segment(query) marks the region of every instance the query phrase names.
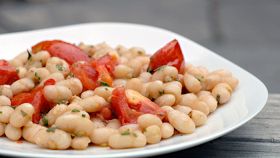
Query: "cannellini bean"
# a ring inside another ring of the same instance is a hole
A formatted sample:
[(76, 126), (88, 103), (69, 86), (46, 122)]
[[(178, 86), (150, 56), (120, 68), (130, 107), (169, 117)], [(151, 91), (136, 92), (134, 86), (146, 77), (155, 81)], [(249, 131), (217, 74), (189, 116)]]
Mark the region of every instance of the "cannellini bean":
[(82, 136), (84, 137), (75, 137), (73, 138), (71, 143), (71, 147), (76, 150), (83, 150), (87, 148), (90, 142), (90, 139), (88, 137)]
[(43, 66), (46, 65), (47, 60), (51, 57), (49, 53), (46, 51), (41, 51), (37, 52), (37, 53), (32, 55), (32, 59), (33, 61), (37, 61), (41, 62)]
[(230, 77), (225, 77), (223, 78), (223, 82), (228, 83), (226, 84), (230, 85), (230, 87), (234, 90), (237, 86), (239, 82), (238, 79), (232, 76)]
[(109, 102), (112, 94), (113, 88), (105, 86), (99, 86), (101, 87), (97, 87), (94, 91), (94, 94), (99, 96), (103, 98), (107, 101)]
[(118, 132), (118, 130), (106, 127), (102, 127), (104, 128), (98, 128), (93, 130), (90, 136), (91, 140), (94, 144), (100, 145), (104, 145), (108, 144), (109, 137), (114, 134), (117, 134)]
[(133, 76), (133, 69), (125, 65), (117, 65), (114, 70), (113, 75), (114, 73), (114, 77), (124, 79), (132, 78)]
[(32, 105), (28, 103), (24, 103), (22, 104), (17, 107), (16, 108), (12, 114), (11, 114), (9, 122), (11, 125), (17, 128), (20, 128), (27, 124), (32, 118), (32, 116), (35, 110), (34, 109), (33, 105)]
[(104, 122), (99, 118), (93, 118), (91, 119), (94, 129), (99, 128), (105, 127), (105, 122)]
[(137, 57), (135, 58), (134, 58), (128, 61), (127, 65), (132, 69), (132, 77), (135, 76), (140, 76), (138, 75), (142, 72), (143, 66), (146, 64), (144, 63)]
[(5, 132), (5, 130), (6, 124), (2, 123), (0, 123), (0, 136), (3, 136)]
[(10, 85), (0, 85), (0, 95), (3, 95), (11, 99), (13, 97), (13, 93)]
[(16, 141), (20, 139), (22, 135), (22, 131), (21, 128), (17, 128), (11, 125), (12, 124), (7, 124), (7, 126), (5, 128), (5, 134), (7, 138), (11, 140)]
[(126, 88), (129, 89), (135, 90), (136, 91), (141, 92), (143, 82), (142, 84), (142, 81), (138, 78), (133, 78), (129, 80), (128, 80), (126, 84)]
[(127, 82), (127, 80), (125, 79), (115, 79), (113, 82), (112, 87), (125, 87)]
[(168, 82), (176, 80), (178, 75), (178, 71), (175, 67), (166, 65), (164, 66), (162, 66), (156, 69), (151, 78), (152, 82), (153, 81), (159, 80), (164, 82)]
[(63, 74), (59, 72), (56, 72), (49, 75), (49, 76), (44, 79), (41, 83), (41, 85), (47, 80), (49, 79), (53, 79), (57, 82), (64, 80), (64, 75)]
[(143, 84), (140, 92), (143, 96), (148, 97), (149, 97), (149, 93), (148, 88), (147, 88), (150, 83), (148, 82), (149, 83), (145, 83)]
[(90, 119), (90, 115), (85, 111), (77, 109), (73, 109), (70, 111), (68, 111), (63, 114), (63, 115), (74, 114), (72, 115), (77, 115), (84, 118)]
[(177, 105), (172, 107), (174, 108), (174, 109), (179, 111), (187, 115), (193, 110), (189, 107), (187, 106)]
[(137, 122), (140, 128), (144, 129), (148, 127), (148, 126), (155, 125), (159, 126), (159, 128), (162, 124), (162, 122), (160, 118), (155, 115), (149, 114), (144, 114), (140, 116), (139, 116), (137, 120)]
[(43, 91), (44, 95), (44, 97), (45, 97), (47, 101), (55, 103), (60, 103), (62, 101), (67, 101), (71, 98), (72, 94), (71, 90), (68, 88), (64, 86), (58, 85), (47, 85), (49, 86), (45, 86)]
[(119, 129), (119, 130), (121, 133), (127, 131), (135, 131), (140, 130), (139, 125), (137, 124), (128, 124), (121, 126)]
[(68, 115), (63, 115), (57, 118), (54, 125), (60, 129), (67, 132), (75, 134), (77, 136), (90, 136), (92, 131), (94, 128), (93, 124), (92, 123), (89, 119), (78, 115), (72, 114), (66, 114)]
[(83, 86), (80, 80), (76, 78), (69, 78), (69, 79), (58, 82), (57, 85), (65, 86), (66, 87), (70, 89), (72, 93), (72, 95), (78, 95), (82, 92), (83, 88)]
[(20, 128), (17, 128), (11, 125), (12, 124), (7, 124), (7, 126), (5, 128), (5, 133), (6, 137), (10, 139), (11, 140), (15, 141), (20, 139), (21, 137), (22, 132)]
[(200, 97), (206, 95), (211, 95), (211, 92), (209, 91), (203, 91), (205, 90), (201, 91), (197, 93), (197, 97)]
[(169, 112), (175, 110), (170, 106), (162, 106), (161, 109), (162, 109), (168, 113)]
[(135, 148), (140, 147), (144, 147), (146, 145), (147, 141), (145, 135), (143, 135), (140, 131), (136, 131), (132, 132), (128, 131), (128, 133), (126, 130), (126, 132), (114, 134), (109, 137), (108, 145), (112, 148), (115, 149)]
[(180, 100), (182, 91), (182, 84), (180, 82), (176, 81), (172, 81), (172, 82), (165, 83), (164, 86), (164, 93), (167, 94), (173, 94), (176, 98), (176, 102), (177, 104)]
[(121, 126), (121, 124), (119, 120), (117, 119), (111, 119), (113, 120), (109, 120), (106, 126), (106, 127), (115, 129), (119, 129)]
[(58, 117), (65, 113), (68, 109), (67, 105), (63, 104), (58, 104), (52, 108), (44, 117), (43, 119), (45, 119), (45, 123), (44, 121), (43, 124), (47, 124), (47, 126), (49, 126), (53, 125)]
[[(88, 91), (84, 91), (82, 94), (81, 92), (81, 98), (83, 99), (94, 95), (95, 94), (93, 90), (87, 90)], [(96, 89), (99, 88), (98, 86)]]
[(159, 105), (160, 106), (171, 106), (175, 104), (176, 99), (174, 95), (170, 94), (163, 94), (162, 96), (158, 97), (155, 101), (155, 103)]
[(14, 111), (14, 109), (10, 106), (0, 106), (0, 122), (3, 123), (9, 123), (9, 122), (11, 115)]
[(67, 111), (71, 111), (74, 110), (72, 109), (83, 110), (83, 107), (77, 103), (72, 103), (67, 106)]
[(152, 76), (152, 74), (148, 72), (142, 72), (139, 76), (138, 78), (143, 82), (141, 83), (145, 83), (149, 82)]
[(172, 137), (174, 134), (174, 127), (170, 124), (165, 122), (165, 123), (162, 124), (161, 129), (161, 137), (165, 139)]
[(35, 144), (35, 140), (39, 131), (42, 130), (46, 130), (47, 128), (42, 126), (38, 124), (32, 123), (31, 120), (28, 124), (23, 127), (22, 134), (23, 138), (29, 142), (33, 143), (34, 144)]
[(37, 68), (33, 67), (35, 68), (30, 68), (26, 74), (26, 77), (31, 79), (35, 82), (40, 82), (46, 78), (50, 75), (50, 72), (45, 68)]
[(49, 71), (51, 73), (59, 72), (63, 74), (64, 76), (68, 74), (70, 72), (68, 63), (64, 60), (60, 58), (56, 57), (52, 57), (48, 59), (46, 63), (46, 67)]
[(29, 57), (29, 55), (26, 51), (21, 53), (11, 60), (9, 62), (12, 66), (16, 67), (23, 66), (27, 61)]
[(207, 117), (203, 112), (195, 110), (192, 110), (189, 116), (191, 117), (191, 118), (194, 122), (196, 127), (198, 127), (204, 125), (207, 121)]
[(0, 106), (2, 106), (11, 105), (11, 101), (10, 98), (6, 97), (8, 96), (0, 95)]
[(209, 107), (205, 102), (198, 100), (193, 103), (194, 104), (189, 105), (190, 108), (194, 110), (197, 110), (202, 112), (206, 115), (208, 115), (210, 112)]
[(27, 70), (31, 68), (39, 68), (43, 67), (42, 63), (39, 61), (33, 61), (31, 57), (30, 61), (29, 59), (25, 65), (24, 65)]
[(187, 69), (187, 73), (190, 74), (201, 81), (203, 81), (205, 77), (208, 73), (208, 71), (205, 67), (201, 66), (196, 67), (194, 66), (191, 67)]
[(21, 66), (20, 66), (16, 68), (17, 73), (19, 77), (20, 78), (24, 78), (25, 77), (27, 73), (27, 69), (25, 67)]
[(150, 82), (147, 87), (147, 92), (148, 90), (149, 97), (154, 98), (160, 97), (159, 96), (164, 93), (163, 92), (164, 87), (162, 81), (152, 81), (154, 82)]
[(51, 149), (57, 150), (56, 149), (60, 150), (67, 149), (71, 144), (71, 138), (70, 134), (67, 133), (61, 130), (54, 128), (56, 127), (50, 127), (52, 128), (44, 129), (39, 130), (35, 139), (35, 143), (41, 147)]
[(179, 111), (175, 110), (168, 112), (167, 116), (168, 118), (169, 123), (177, 130), (181, 133), (188, 134), (193, 133), (195, 129), (195, 125), (191, 118), (183, 113)]
[(231, 96), (231, 89), (227, 88), (230, 87), (226, 84), (228, 86), (225, 86), (225, 84), (220, 85), (220, 84), (216, 85), (215, 88), (213, 88), (212, 93), (212, 94), (219, 104), (223, 104), (229, 101)]
[(216, 85), (221, 82), (222, 78), (221, 79), (220, 75), (216, 74), (211, 74), (207, 75), (203, 83), (203, 85), (204, 89), (208, 90), (212, 90), (215, 86)]
[(90, 112), (97, 112), (101, 110), (104, 106), (108, 105), (108, 104), (105, 100), (105, 99), (99, 96), (95, 95), (96, 96), (92, 96), (84, 99), (79, 102), (79, 103), (83, 108), (85, 111)]
[(27, 78), (24, 78), (20, 79), (14, 82), (11, 86), (12, 91), (14, 95), (18, 94), (22, 92), (27, 92), (34, 88), (35, 86), (34, 82), (31, 79)]
[(200, 81), (192, 75), (191, 75), (187, 73), (185, 73), (184, 76), (184, 84), (188, 91), (194, 93), (195, 93), (199, 92), (202, 88)]
[(179, 103), (181, 105), (185, 106), (189, 106), (189, 107), (194, 104), (194, 102), (198, 100), (197, 96), (195, 94), (191, 93), (186, 93), (188, 94), (181, 95), (181, 99)]
[(127, 50), (129, 51), (131, 55), (136, 56), (141, 56), (146, 54), (145, 50), (143, 48), (137, 47), (132, 47)]
[(152, 126), (148, 126), (144, 131), (144, 135), (146, 136), (147, 142), (147, 143), (151, 144), (155, 144), (160, 142), (161, 138), (161, 130), (159, 126), (155, 125), (150, 125)]
[(224, 69), (220, 69), (216, 70), (210, 73), (212, 74), (216, 74), (222, 77), (231, 77), (232, 75), (233, 74), (229, 71)]
[(210, 112), (214, 112), (216, 110), (218, 103), (216, 99), (211, 95), (211, 93), (209, 94), (201, 95), (197, 98), (200, 98), (198, 99), (204, 102), (208, 105), (209, 109)]
[(69, 101), (70, 103), (70, 104), (74, 103), (78, 103), (83, 99), (78, 96), (72, 96)]

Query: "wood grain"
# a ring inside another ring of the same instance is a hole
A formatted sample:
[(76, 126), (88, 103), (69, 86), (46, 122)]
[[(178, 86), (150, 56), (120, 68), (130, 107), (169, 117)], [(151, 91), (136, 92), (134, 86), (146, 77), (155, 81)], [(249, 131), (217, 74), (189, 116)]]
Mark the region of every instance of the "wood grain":
[(181, 151), (161, 156), (157, 156), (162, 158), (179, 157), (209, 157), (228, 158), (232, 158), (236, 157), (241, 158), (246, 158), (250, 157), (254, 158), (261, 157), (271, 158), (280, 157), (280, 106), (280, 94), (270, 94), (268, 101), (266, 105), (262, 111), (254, 118), (250, 121), (241, 127), (234, 131), (222, 137), (215, 140), (199, 146)]

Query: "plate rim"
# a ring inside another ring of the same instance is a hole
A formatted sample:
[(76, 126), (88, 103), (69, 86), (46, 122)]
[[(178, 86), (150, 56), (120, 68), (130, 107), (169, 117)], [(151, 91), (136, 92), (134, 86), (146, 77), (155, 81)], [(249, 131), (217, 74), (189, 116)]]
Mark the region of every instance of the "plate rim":
[[(256, 111), (249, 116), (247, 116), (242, 120), (224, 130), (219, 131), (214, 134), (201, 138), (196, 139), (192, 144), (187, 146), (184, 142), (182, 143), (174, 144), (162, 147), (155, 148), (151, 150), (145, 150), (145, 152), (137, 151), (132, 151), (127, 153), (123, 152), (119, 153), (114, 153), (110, 155), (95, 155), (101, 157), (141, 157), (159, 155), (178, 151), (184, 149), (193, 147), (218, 138), (229, 133), (230, 132), (238, 128), (246, 123), (254, 117), (259, 113), (260, 113), (265, 106), (268, 98), (268, 92), (267, 88), (263, 82), (253, 74), (242, 68), (238, 65), (227, 59), (221, 56), (199, 44), (179, 34), (169, 30), (162, 28), (154, 26), (133, 23), (113, 22), (97, 22), (95, 23), (86, 23), (71, 25), (39, 29), (35, 30), (17, 32), (0, 34), (0, 38), (4, 38), (8, 36), (18, 36), (26, 34), (31, 34), (35, 32), (41, 32), (57, 30), (69, 28), (91, 25), (106, 25), (130, 27), (139, 27), (153, 29), (164, 32), (171, 35), (177, 36), (184, 40), (188, 40), (192, 42), (196, 45), (208, 51), (216, 57), (226, 61), (230, 63), (239, 69), (244, 71), (252, 77), (252, 79), (259, 83), (261, 88), (265, 91), (263, 92), (265, 99), (260, 102), (260, 105)], [(24, 153), (11, 150), (7, 151), (0, 148), (0, 154), (3, 155), (10, 156), (33, 157), (79, 157), (83, 158), (88, 157), (94, 157), (94, 155), (70, 155), (64, 154), (56, 155), (58, 154), (49, 155), (42, 153)]]

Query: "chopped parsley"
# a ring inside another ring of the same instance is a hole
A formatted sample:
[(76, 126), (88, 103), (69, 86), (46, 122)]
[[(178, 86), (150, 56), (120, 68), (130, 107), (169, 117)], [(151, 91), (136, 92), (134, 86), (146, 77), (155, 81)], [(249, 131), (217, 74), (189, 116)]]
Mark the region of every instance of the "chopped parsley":
[(21, 110), (21, 113), (24, 118), (27, 114), (25, 111)]
[(132, 135), (135, 137), (139, 136), (137, 134), (133, 132)]
[(100, 81), (100, 85), (102, 86), (106, 86), (108, 87), (111, 86), (107, 83), (103, 81)]
[(19, 74), (20, 70), (18, 69), (16, 69), (16, 73)]
[(71, 113), (72, 112), (80, 112), (80, 110), (76, 109), (72, 109)]
[(32, 54), (31, 53), (27, 48), (28, 58), (26, 59), (30, 60), (32, 58)]
[(4, 112), (0, 111), (0, 115), (1, 114)]
[(61, 100), (56, 103), (58, 104), (67, 104), (69, 102), (66, 100)]
[(39, 81), (41, 80), (41, 78), (36, 71), (34, 74), (36, 79)]
[(87, 116), (85, 114), (81, 114), (83, 115), (81, 116), (85, 118)]
[(105, 89), (107, 92), (109, 90), (106, 86)]
[(121, 133), (121, 135), (125, 136), (126, 135), (130, 135), (130, 132), (128, 128), (127, 130)]
[(47, 126), (46, 127), (50, 124), (48, 124), (48, 119), (44, 116), (42, 119), (43, 126)]
[(57, 64), (56, 66), (57, 70), (62, 71), (64, 70), (64, 68), (61, 64)]
[(150, 66), (149, 68), (148, 66), (147, 71), (147, 72), (152, 73), (153, 71)]
[(163, 89), (162, 91), (159, 91), (159, 94), (160, 96), (164, 94), (164, 93)]
[(71, 78), (75, 77), (73, 73), (71, 71), (68, 75), (68, 77), (72, 77)]
[(196, 79), (200, 82), (202, 82), (204, 79), (204, 77), (202, 76), (195, 76)]
[(58, 127), (51, 127), (46, 130), (48, 132), (53, 132), (54, 133), (57, 128)]

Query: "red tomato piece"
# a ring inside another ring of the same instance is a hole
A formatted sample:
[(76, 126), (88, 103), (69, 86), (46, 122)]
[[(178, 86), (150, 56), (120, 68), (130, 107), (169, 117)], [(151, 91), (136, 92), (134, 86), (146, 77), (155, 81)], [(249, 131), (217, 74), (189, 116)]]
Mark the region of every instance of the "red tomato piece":
[(160, 108), (157, 104), (149, 100), (143, 100), (136, 104), (129, 104), (129, 106), (137, 111), (142, 113), (145, 114), (147, 113), (156, 115), (161, 119), (162, 119), (166, 116), (166, 112)]
[(110, 74), (106, 68), (105, 66), (101, 65), (96, 68), (96, 69), (99, 75), (98, 74), (99, 85), (105, 85), (103, 84), (107, 85), (108, 83), (108, 86), (112, 86), (113, 80), (112, 76)]
[(19, 79), (19, 77), (17, 73), (16, 68), (12, 66), (7, 62), (9, 61), (4, 60), (0, 60), (0, 85), (7, 84), (11, 84), (15, 81)]
[(179, 72), (183, 72), (182, 71), (184, 67), (184, 63), (185, 63), (183, 54), (178, 41), (175, 39), (174, 39), (156, 52), (150, 59), (150, 64), (148, 69), (149, 71), (153, 71), (161, 66), (166, 65), (168, 65), (176, 67)]
[(101, 115), (103, 119), (107, 120), (111, 120), (113, 117), (113, 115), (110, 107), (106, 106), (102, 108), (100, 112)]
[(13, 97), (11, 100), (11, 104), (12, 106), (16, 106), (20, 105), (24, 103), (31, 103), (33, 99), (33, 97), (31, 93), (22, 93), (18, 94), (14, 96)]
[(90, 58), (89, 58), (85, 52), (84, 52), (78, 47), (72, 44), (59, 40), (53, 40), (51, 41), (43, 41), (37, 44), (32, 47), (32, 52), (35, 53), (36, 53), (42, 50), (45, 50), (49, 52), (51, 56), (53, 56), (61, 58), (68, 62), (70, 64), (72, 64), (78, 61), (89, 61)]
[(94, 67), (101, 66), (105, 66), (109, 73), (112, 75), (116, 65), (117, 65), (117, 58), (114, 56), (112, 56), (108, 54), (106, 55), (105, 55), (98, 59), (93, 61), (92, 64)]
[(84, 91), (85, 90), (94, 90), (98, 85), (97, 81), (98, 79), (98, 73), (89, 63), (85, 62), (76, 62), (78, 63), (74, 63), (70, 68), (70, 70), (76, 78), (77, 77), (83, 84)]
[(136, 123), (137, 121), (138, 116), (142, 115), (141, 114), (141, 113), (136, 111), (136, 110), (130, 108), (128, 104), (128, 101), (126, 97), (125, 90), (123, 87), (118, 87), (113, 90), (112, 95), (111, 101), (112, 103), (111, 105), (118, 118), (122, 124), (132, 123)]

